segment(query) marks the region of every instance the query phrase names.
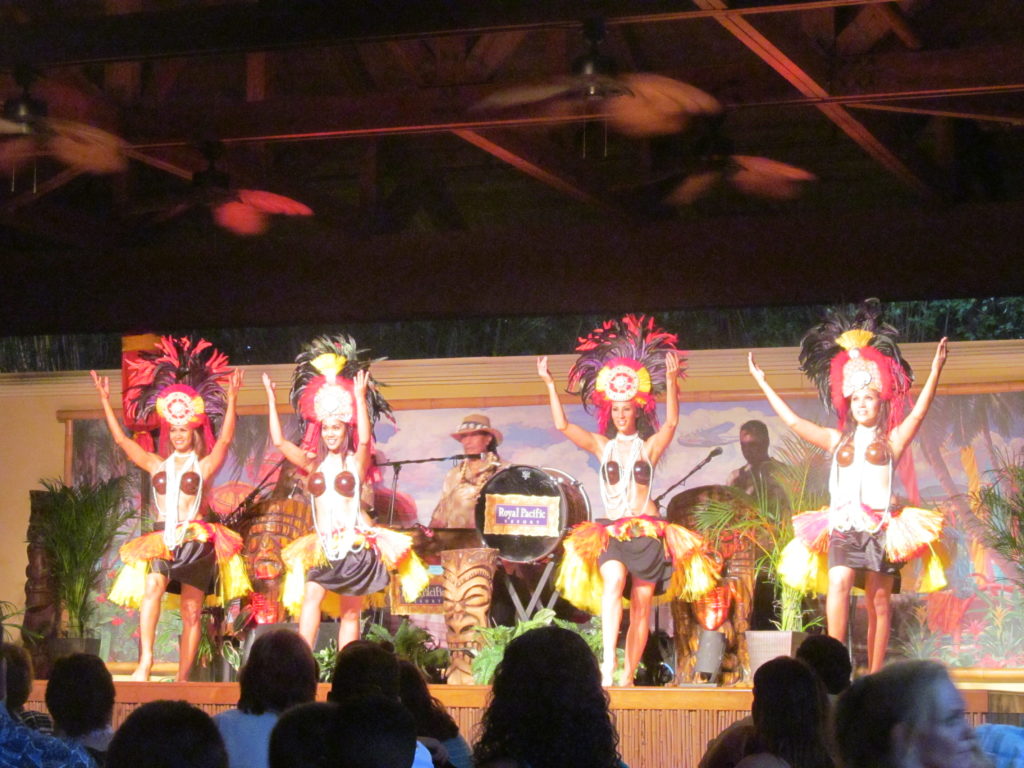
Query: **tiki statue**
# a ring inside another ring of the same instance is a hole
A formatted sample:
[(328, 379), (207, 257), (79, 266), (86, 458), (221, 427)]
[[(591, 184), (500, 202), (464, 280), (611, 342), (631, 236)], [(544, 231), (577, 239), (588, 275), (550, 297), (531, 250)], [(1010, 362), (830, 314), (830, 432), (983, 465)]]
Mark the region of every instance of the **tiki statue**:
[(492, 586), (499, 550), (486, 548), (474, 548), (443, 551), (441, 556), (444, 578), (444, 611), (447, 628), (447, 643), (452, 656), (447, 678), (449, 684), (473, 684), (471, 669), (472, 651), (480, 647), (475, 634), (476, 627), (488, 627), (488, 615), (492, 597)]

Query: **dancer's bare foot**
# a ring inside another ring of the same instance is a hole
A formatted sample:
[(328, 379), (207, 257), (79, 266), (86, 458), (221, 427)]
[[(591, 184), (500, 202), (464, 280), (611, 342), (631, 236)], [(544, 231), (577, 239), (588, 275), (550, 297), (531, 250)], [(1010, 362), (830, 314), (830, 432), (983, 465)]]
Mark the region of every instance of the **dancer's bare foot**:
[(600, 667), (602, 682), (602, 687), (609, 687), (613, 685), (613, 678), (614, 664), (602, 663)]
[(630, 674), (623, 670), (622, 677), (619, 684), (622, 687), (634, 687), (634, 674)]
[(149, 681), (153, 662), (151, 658), (146, 658), (140, 657), (138, 664), (130, 678), (133, 681), (139, 681), (144, 682)]

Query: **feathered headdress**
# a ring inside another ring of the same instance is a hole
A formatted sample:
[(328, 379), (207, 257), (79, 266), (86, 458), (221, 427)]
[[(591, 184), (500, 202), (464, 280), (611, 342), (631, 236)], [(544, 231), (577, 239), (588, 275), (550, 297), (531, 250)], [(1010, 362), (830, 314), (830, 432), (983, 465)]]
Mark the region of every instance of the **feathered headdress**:
[(802, 339), (799, 359), (801, 371), (817, 386), (822, 401), (829, 410), (837, 415), (841, 429), (845, 427), (850, 394), (864, 387), (875, 390), (883, 401), (890, 401), (889, 430), (902, 421), (905, 405), (913, 378), (911, 365), (903, 358), (896, 340), (899, 331), (881, 320), (881, 307), (878, 299), (868, 299), (861, 304), (852, 320), (838, 310), (831, 310), (825, 321), (811, 329)]
[[(657, 395), (664, 392), (666, 384), (665, 354), (676, 349), (677, 337), (656, 326), (654, 318), (643, 315), (626, 315), (621, 320), (615, 319), (607, 321), (578, 341), (576, 351), (581, 353), (569, 373), (567, 391), (579, 393), (587, 412), (593, 412), (596, 408), (599, 431), (605, 433), (613, 403), (631, 401), (644, 412), (655, 430), (658, 426), (655, 407)], [(679, 373), (684, 376), (682, 364)], [(680, 364), (686, 359), (680, 356)]]
[(159, 451), (163, 456), (169, 453), (169, 427), (185, 426), (191, 429), (200, 429), (206, 450), (213, 448), (215, 427), (218, 431), (226, 409), (226, 395), (220, 380), (230, 373), (227, 356), (216, 350), (206, 339), (195, 342), (191, 338), (166, 336), (160, 338), (155, 351), (139, 353), (137, 359), (129, 361), (128, 384), (124, 399), (127, 418), (134, 422), (143, 421), (154, 412), (158, 417), (160, 426)]
[[(338, 418), (352, 427), (356, 427), (356, 414), (353, 390), (353, 379), (358, 371), (384, 358), (360, 360), (359, 353), (367, 351), (358, 349), (353, 338), (345, 335), (317, 337), (297, 356), (290, 396), (291, 404), (299, 415), (303, 432), (302, 447), (313, 451), (319, 442), (321, 423), (328, 418)], [(372, 427), (382, 415), (393, 420), (390, 406), (380, 392), (372, 375), (367, 386), (366, 401)]]

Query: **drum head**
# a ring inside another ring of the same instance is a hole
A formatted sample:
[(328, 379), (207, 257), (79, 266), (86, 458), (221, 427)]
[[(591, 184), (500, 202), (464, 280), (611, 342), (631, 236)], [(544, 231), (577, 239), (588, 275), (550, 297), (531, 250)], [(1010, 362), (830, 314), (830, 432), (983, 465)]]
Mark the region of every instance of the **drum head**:
[(567, 527), (588, 514), (589, 508), (581, 488), (568, 475), (525, 465), (514, 465), (500, 470), (483, 487), (477, 502), (476, 513), (477, 526), (487, 546), (498, 549), (502, 559), (514, 562), (533, 562), (555, 551)]

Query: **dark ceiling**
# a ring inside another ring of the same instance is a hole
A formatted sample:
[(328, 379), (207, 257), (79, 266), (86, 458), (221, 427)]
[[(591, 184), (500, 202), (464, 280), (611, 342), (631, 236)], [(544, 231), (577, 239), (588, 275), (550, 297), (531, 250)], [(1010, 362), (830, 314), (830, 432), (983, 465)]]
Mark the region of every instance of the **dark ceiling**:
[[(869, 294), (895, 299), (1024, 294), (1016, 257), (1024, 238), (1024, 4), (1017, 0), (618, 1), (349, 0), (345, 2), (176, 2), (172, 0), (0, 0), (0, 97), (17, 97), (13, 71), (28, 64), (39, 73), (30, 90), (55, 116), (101, 128), (125, 139), (128, 171), (99, 177), (43, 156), (8, 169), (0, 197), (0, 245), (5, 271), (0, 333), (23, 333), (196, 325), (268, 325), (460, 315), (584, 312), (855, 300)], [(651, 72), (683, 81), (712, 94), (725, 108), (723, 119), (698, 118), (678, 134), (634, 139), (606, 129), (603, 103), (562, 99), (498, 110), (472, 109), (488, 94), (565, 77), (585, 49), (584, 21), (600, 18), (605, 25), (601, 49), (622, 73)], [(217, 165), (234, 187), (269, 190), (303, 201), (314, 217), (276, 217), (266, 235), (246, 239), (217, 228), (192, 186), (192, 174), (207, 166), (199, 143), (216, 139), (225, 147)], [(708, 167), (708, 145), (730, 154), (763, 157), (808, 170), (818, 178), (793, 200), (747, 196), (723, 183), (689, 206), (662, 204), (667, 187)]]

